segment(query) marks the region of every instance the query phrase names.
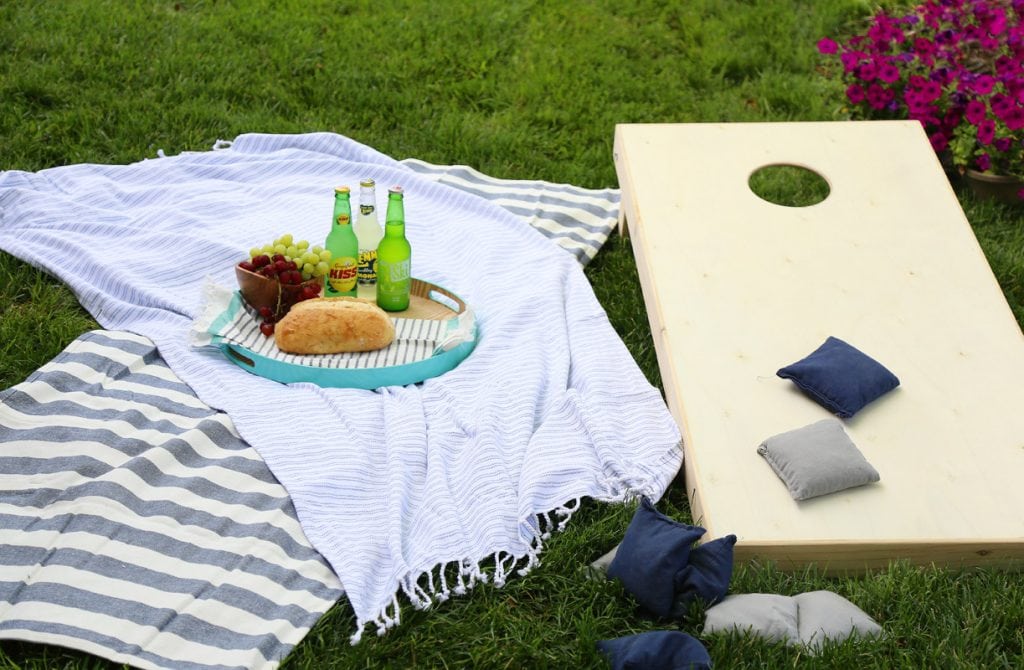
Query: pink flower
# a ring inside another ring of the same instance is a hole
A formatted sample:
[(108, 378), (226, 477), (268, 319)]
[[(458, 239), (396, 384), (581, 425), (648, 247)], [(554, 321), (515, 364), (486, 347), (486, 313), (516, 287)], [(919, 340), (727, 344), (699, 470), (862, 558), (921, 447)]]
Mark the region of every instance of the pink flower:
[(940, 121), (937, 115), (937, 110), (933, 107), (930, 106), (922, 108), (916, 109), (908, 112), (908, 119), (920, 121), (927, 129), (931, 129), (939, 127)]
[(963, 116), (963, 110), (956, 108), (952, 108), (947, 110), (941, 121), (941, 126), (943, 130), (949, 134), (952, 134), (954, 130), (959, 124)]
[(866, 57), (865, 53), (857, 51), (847, 51), (840, 54), (840, 59), (844, 67), (844, 71), (847, 73), (851, 73), (855, 70), (862, 59)]
[(894, 65), (890, 63), (885, 63), (878, 68), (878, 73), (877, 75), (880, 80), (887, 83), (893, 83), (899, 80), (900, 74), (899, 69)]
[(853, 116), (865, 118), (892, 118), (899, 115), (920, 122), (936, 151), (948, 150), (953, 144), (953, 160), (961, 167), (970, 166), (1000, 172), (1024, 173), (1024, 0), (915, 0), (904, 13), (890, 14), (883, 10), (875, 13), (865, 31), (840, 42), (827, 37), (817, 41), (818, 51), (834, 60), (846, 90), (846, 97)]
[(971, 124), (978, 125), (986, 116), (987, 109), (984, 103), (977, 100), (971, 100), (967, 105), (964, 116)]
[(965, 81), (965, 84), (969, 90), (982, 95), (987, 95), (992, 92), (995, 84), (995, 79), (988, 75), (980, 75), (969, 81)]
[(817, 46), (819, 53), (826, 55), (834, 54), (838, 52), (838, 44), (830, 38), (822, 38), (817, 44)]
[(877, 83), (873, 83), (868, 87), (866, 95), (868, 103), (873, 109), (880, 110), (886, 108), (889, 102), (893, 100), (895, 95), (892, 90), (884, 87)]
[(997, 93), (991, 96), (990, 101), (992, 110), (996, 117), (1002, 119), (1006, 117), (1013, 109), (1015, 105), (1006, 94)]
[(936, 54), (937, 49), (933, 42), (923, 37), (918, 37), (914, 39), (913, 50), (923, 61), (927, 58), (930, 64), (932, 57)]
[(996, 7), (993, 11), (992, 15), (986, 26), (986, 29), (989, 35), (996, 36), (1000, 35), (1006, 31), (1007, 27), (1007, 20), (1005, 12), (1002, 8)]
[(995, 126), (994, 121), (990, 119), (984, 119), (978, 124), (977, 131), (977, 140), (983, 145), (987, 145), (991, 144), (994, 138)]
[(861, 81), (869, 82), (875, 79), (877, 75), (877, 69), (874, 63), (870, 62), (866, 62), (859, 66), (856, 71), (856, 75)]
[(921, 88), (921, 94), (924, 99), (930, 101), (937, 100), (942, 94), (942, 90), (940, 85), (933, 81), (926, 81)]
[(1019, 103), (1024, 103), (1024, 79), (1013, 78), (1004, 81), (1004, 86), (1008, 95), (1012, 101)]
[(1008, 113), (1003, 120), (1009, 130), (1014, 131), (1024, 129), (1024, 110), (1019, 108), (1015, 108)]
[(868, 37), (873, 40), (880, 49), (884, 49), (891, 42), (901, 43), (905, 40), (905, 36), (894, 21), (889, 16), (883, 12), (879, 12), (867, 32)]
[(911, 75), (908, 80), (908, 88), (913, 89), (918, 91), (922, 90), (924, 86), (928, 83), (927, 79), (919, 75)]
[(1012, 76), (1020, 73), (1022, 68), (1020, 60), (1011, 57), (1006, 55), (1002, 55), (997, 58), (995, 64), (997, 74), (1003, 78)]

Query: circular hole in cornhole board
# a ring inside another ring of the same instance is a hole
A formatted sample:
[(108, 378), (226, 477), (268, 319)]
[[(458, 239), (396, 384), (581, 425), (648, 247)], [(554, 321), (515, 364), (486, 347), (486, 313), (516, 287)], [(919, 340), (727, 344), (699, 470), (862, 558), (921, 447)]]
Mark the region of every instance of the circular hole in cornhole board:
[(790, 207), (805, 207), (817, 204), (826, 199), (830, 192), (830, 187), (826, 179), (819, 173), (806, 167), (789, 164), (769, 164), (761, 167), (753, 171), (748, 180), (748, 185), (752, 192), (763, 200), (773, 204)]

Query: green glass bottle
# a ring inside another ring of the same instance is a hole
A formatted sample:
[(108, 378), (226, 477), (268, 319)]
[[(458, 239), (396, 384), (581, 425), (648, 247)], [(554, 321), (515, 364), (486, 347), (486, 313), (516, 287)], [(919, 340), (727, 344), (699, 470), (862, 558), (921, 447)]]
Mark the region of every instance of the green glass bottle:
[(410, 300), (411, 280), (411, 246), (405, 235), (405, 224), (403, 190), (401, 186), (393, 186), (389, 191), (385, 222), (385, 231), (377, 249), (377, 279), (376, 296), (378, 306), (387, 311), (402, 311), (408, 308)]
[(335, 201), (332, 225), (324, 246), (330, 252), (329, 271), (325, 278), (324, 297), (328, 298), (348, 296), (357, 297), (357, 276), (359, 252), (357, 239), (352, 226), (350, 194), (350, 189), (346, 186), (340, 186), (335, 188)]

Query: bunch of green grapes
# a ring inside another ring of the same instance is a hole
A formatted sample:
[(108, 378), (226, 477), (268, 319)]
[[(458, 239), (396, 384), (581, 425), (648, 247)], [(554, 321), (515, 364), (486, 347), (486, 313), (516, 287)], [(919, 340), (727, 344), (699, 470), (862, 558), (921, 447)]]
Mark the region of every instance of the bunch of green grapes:
[(258, 260), (262, 255), (275, 262), (282, 260), (289, 263), (294, 262), (304, 281), (314, 278), (319, 278), (328, 274), (331, 252), (319, 246), (310, 247), (308, 241), (304, 240), (295, 241), (292, 234), (287, 233), (267, 244), (249, 249), (250, 261), (255, 267), (261, 266)]

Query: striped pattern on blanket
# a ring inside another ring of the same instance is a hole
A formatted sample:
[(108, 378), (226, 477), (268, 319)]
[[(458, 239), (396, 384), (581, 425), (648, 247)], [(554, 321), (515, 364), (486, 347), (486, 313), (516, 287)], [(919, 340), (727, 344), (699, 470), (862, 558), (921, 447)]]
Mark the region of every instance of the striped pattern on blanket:
[(118, 331), (94, 331), (81, 336), (27, 380), (0, 394), (0, 636), (72, 647), (144, 668), (274, 668), (343, 593), (336, 576), (303, 535), (289, 496), (254, 450), (239, 438), (228, 415), (208, 408), (168, 369), (148, 339)]
[(586, 189), (572, 185), (534, 180), (510, 180), (491, 177), (464, 165), (441, 166), (410, 158), (401, 161), (402, 165), (436, 181), (487, 199), (521, 217), (537, 231), (574, 255), (584, 266), (594, 257), (606, 241), (618, 218), (620, 191), (616, 189)]

